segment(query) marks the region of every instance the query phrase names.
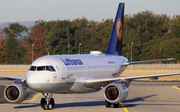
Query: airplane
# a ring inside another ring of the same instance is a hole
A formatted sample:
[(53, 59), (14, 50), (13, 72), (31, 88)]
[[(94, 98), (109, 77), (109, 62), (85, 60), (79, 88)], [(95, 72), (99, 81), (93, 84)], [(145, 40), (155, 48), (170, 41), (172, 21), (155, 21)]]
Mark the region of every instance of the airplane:
[(29, 89), (43, 94), (45, 98), (42, 98), (40, 102), (41, 106), (44, 110), (50, 110), (54, 108), (55, 102), (53, 98), (53, 94), (69, 94), (67, 93), (73, 94), (90, 93), (99, 91), (104, 89), (105, 106), (108, 108), (112, 105), (116, 108), (119, 107), (119, 103), (125, 100), (128, 95), (128, 88), (131, 82), (135, 79), (140, 79), (144, 78), (157, 79), (158, 77), (175, 75), (179, 75), (180, 72), (168, 73), (154, 74), (131, 76), (123, 77), (119, 77), (122, 72), (126, 69), (128, 65), (153, 62), (170, 60), (174, 60), (174, 58), (162, 59), (141, 61), (129, 62), (127, 58), (121, 55), (122, 51), (123, 28), (124, 10), (124, 3), (120, 3), (118, 7), (116, 16), (112, 32), (107, 50), (104, 54), (100, 51), (91, 51), (90, 54), (65, 55), (49, 55), (41, 57), (35, 60), (31, 65), (25, 76), (20, 76), (0, 74), (0, 77), (11, 79), (15, 79), (15, 82), (7, 86), (4, 90), (4, 96), (6, 100), (12, 103), (20, 103), (26, 99), (28, 95)]

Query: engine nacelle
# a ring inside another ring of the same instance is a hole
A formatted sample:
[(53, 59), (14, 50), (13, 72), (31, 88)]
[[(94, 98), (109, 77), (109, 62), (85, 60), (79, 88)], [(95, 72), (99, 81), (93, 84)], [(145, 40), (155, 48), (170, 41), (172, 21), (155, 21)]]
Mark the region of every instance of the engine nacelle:
[(125, 99), (128, 95), (128, 91), (127, 87), (123, 84), (116, 83), (112, 83), (108, 85), (107, 85), (104, 92), (104, 96), (107, 101), (113, 104), (117, 104), (125, 100)]
[(8, 85), (4, 90), (4, 96), (7, 101), (13, 103), (19, 103), (25, 100), (28, 96), (29, 92), (28, 88), (24, 85), (22, 84), (15, 83)]

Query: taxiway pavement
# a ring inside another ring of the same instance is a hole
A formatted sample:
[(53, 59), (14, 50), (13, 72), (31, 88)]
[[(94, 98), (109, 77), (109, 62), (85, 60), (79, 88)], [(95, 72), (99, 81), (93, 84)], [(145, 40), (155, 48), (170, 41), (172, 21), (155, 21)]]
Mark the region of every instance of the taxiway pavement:
[[(151, 111), (160, 112), (179, 112), (180, 110), (180, 90), (177, 89), (179, 88), (175, 88), (173, 87), (178, 87), (180, 86), (180, 82), (134, 82), (130, 85), (129, 90), (129, 94), (125, 101), (123, 101), (119, 108), (105, 108), (104, 104), (103, 89), (99, 92), (88, 94), (58, 94), (54, 94), (53, 97), (55, 101), (55, 108), (50, 112), (57, 112), (55, 111), (62, 112), (94, 112), (112, 112), (110, 111), (117, 112), (153, 112)], [(11, 104), (6, 101), (3, 96), (3, 92), (2, 92), (4, 88), (7, 83), (6, 84), (4, 80), (5, 85), (0, 79), (0, 111), (3, 112), (33, 112), (31, 111), (38, 112), (42, 112), (46, 111), (44, 110), (40, 107), (40, 101), (43, 96), (40, 94), (35, 93), (33, 98), (31, 97), (27, 100), (22, 103), (18, 104)]]

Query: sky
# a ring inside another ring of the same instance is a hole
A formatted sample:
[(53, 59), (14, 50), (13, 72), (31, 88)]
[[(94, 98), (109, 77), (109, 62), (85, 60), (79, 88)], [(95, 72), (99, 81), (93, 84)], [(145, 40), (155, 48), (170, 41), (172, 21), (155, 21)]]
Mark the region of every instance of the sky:
[(173, 17), (173, 15), (180, 15), (180, 0), (0, 0), (0, 23), (7, 22), (12, 22), (29, 21), (46, 20), (44, 21), (58, 20), (56, 19), (63, 20), (71, 20), (71, 21), (75, 19), (84, 17), (88, 19), (88, 20), (92, 20), (100, 22), (104, 19), (114, 19), (115, 17), (118, 5), (121, 1), (125, 3), (125, 14), (132, 14), (130, 15), (136, 14), (139, 12), (147, 10), (152, 11), (156, 14), (166, 14), (170, 16), (171, 17)]

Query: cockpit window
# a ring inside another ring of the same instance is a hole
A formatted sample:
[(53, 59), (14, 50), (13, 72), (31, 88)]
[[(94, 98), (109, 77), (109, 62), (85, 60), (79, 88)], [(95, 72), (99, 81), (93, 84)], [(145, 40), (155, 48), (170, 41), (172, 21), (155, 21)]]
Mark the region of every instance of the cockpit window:
[(45, 66), (38, 66), (37, 69), (37, 71), (40, 71), (45, 70)]
[(55, 71), (54, 67), (52, 66), (46, 66), (46, 70), (49, 71)]
[(55, 70), (53, 66), (49, 66), (53, 72), (54, 70), (55, 72)]
[(31, 66), (30, 69), (30, 71), (35, 71), (37, 67), (37, 71), (46, 71), (44, 70), (49, 71), (55, 71), (54, 67), (52, 66), (36, 66), (38, 67), (34, 66)]
[(30, 69), (30, 71), (35, 71), (36, 70), (36, 66), (31, 66)]
[(46, 66), (46, 70), (49, 71), (51, 71), (51, 68), (48, 66)]

